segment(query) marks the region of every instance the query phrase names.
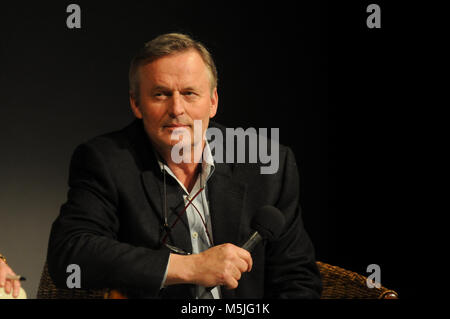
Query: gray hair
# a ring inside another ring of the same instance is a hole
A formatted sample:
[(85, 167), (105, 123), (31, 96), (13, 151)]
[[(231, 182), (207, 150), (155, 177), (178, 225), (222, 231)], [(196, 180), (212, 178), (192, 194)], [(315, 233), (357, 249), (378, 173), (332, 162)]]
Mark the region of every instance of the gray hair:
[(159, 36), (148, 42), (145, 45), (134, 57), (131, 62), (129, 72), (129, 81), (130, 93), (139, 104), (139, 84), (140, 78), (138, 72), (141, 66), (152, 62), (161, 57), (193, 49), (197, 51), (208, 68), (210, 75), (210, 80), (211, 94), (217, 86), (218, 78), (216, 66), (210, 53), (202, 43), (194, 40), (187, 35), (179, 33), (168, 33)]

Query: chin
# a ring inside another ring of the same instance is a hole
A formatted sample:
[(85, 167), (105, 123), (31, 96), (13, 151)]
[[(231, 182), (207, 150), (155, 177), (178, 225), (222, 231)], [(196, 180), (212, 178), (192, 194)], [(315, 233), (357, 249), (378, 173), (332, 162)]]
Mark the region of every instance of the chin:
[(170, 135), (166, 136), (160, 141), (167, 147), (173, 148), (176, 144), (179, 147), (189, 147), (193, 145), (193, 143), (191, 140), (187, 141), (181, 140), (172, 140), (170, 137)]

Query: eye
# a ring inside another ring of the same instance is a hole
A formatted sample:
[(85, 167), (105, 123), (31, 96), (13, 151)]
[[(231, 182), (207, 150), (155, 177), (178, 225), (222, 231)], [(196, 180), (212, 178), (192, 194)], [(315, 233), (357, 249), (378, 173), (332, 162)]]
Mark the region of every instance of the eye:
[(181, 93), (186, 96), (192, 96), (196, 95), (196, 93), (192, 91), (188, 91)]
[(161, 99), (162, 98), (164, 98), (170, 95), (170, 93), (166, 92), (155, 92), (153, 95), (153, 97)]

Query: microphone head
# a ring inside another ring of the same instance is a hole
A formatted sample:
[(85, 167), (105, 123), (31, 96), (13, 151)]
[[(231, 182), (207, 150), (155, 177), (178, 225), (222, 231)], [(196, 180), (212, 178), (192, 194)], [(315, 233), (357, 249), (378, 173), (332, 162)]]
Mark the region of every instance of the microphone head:
[(251, 227), (259, 233), (264, 239), (268, 239), (270, 241), (274, 240), (280, 236), (283, 229), (285, 223), (285, 219), (283, 215), (280, 210), (273, 206), (267, 205), (266, 206), (260, 207), (257, 212), (251, 223)]

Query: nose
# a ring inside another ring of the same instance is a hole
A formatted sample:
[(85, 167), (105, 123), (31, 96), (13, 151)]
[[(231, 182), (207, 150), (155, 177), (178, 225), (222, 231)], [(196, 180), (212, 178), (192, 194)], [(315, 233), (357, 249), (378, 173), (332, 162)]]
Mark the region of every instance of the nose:
[(183, 114), (184, 114), (185, 111), (182, 97), (179, 92), (174, 92), (170, 100), (170, 102), (168, 106), (168, 112), (171, 117), (175, 118)]

